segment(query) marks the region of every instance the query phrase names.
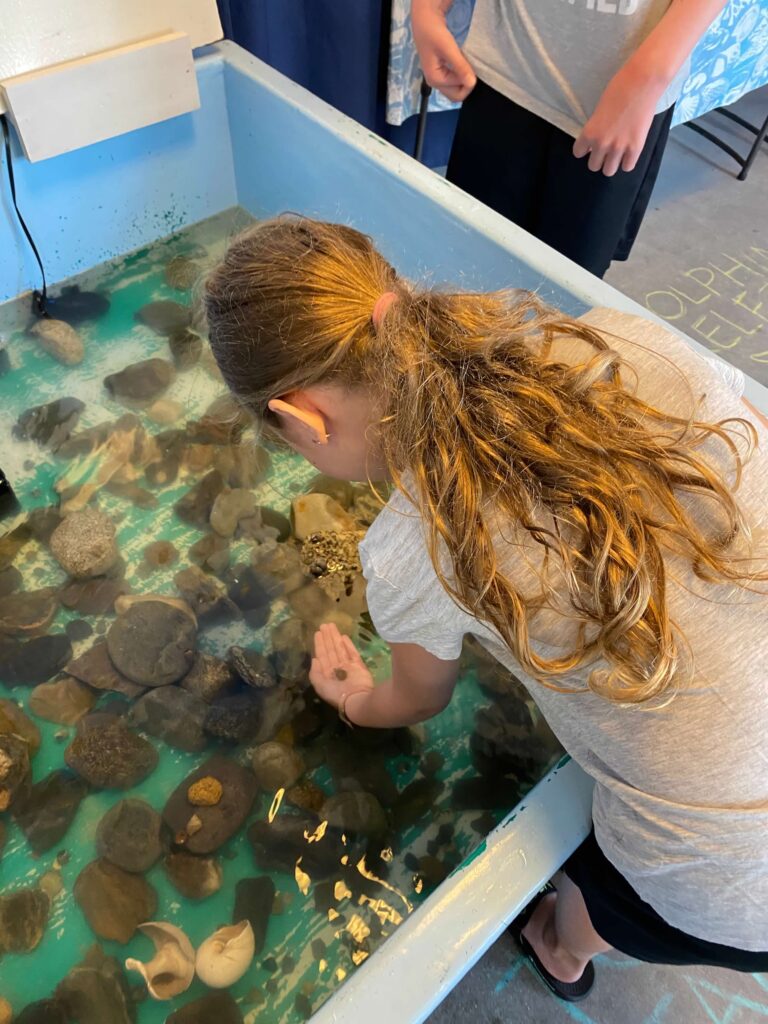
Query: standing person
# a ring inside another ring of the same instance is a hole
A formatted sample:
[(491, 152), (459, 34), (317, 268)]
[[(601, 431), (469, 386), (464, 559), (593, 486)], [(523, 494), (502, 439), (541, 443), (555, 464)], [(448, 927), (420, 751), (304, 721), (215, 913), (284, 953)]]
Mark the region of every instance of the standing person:
[(757, 529), (766, 525), (768, 465), (766, 428), (708, 362), (663, 327), (623, 314), (595, 310), (582, 320), (569, 319), (528, 293), (461, 294), (420, 289), (399, 278), (366, 236), (348, 227), (292, 217), (260, 224), (233, 242), (205, 283), (204, 298), (213, 352), (229, 388), (258, 419), (325, 474), (348, 480), (391, 479), (395, 491), (360, 545), (369, 610), (378, 633), (392, 648), (392, 679), (376, 686), (352, 642), (327, 624), (317, 634), (310, 678), (317, 692), (354, 725), (393, 727), (422, 721), (447, 706), (456, 684), (463, 639), (469, 634), (521, 678), (563, 746), (594, 780), (593, 833), (567, 863), (556, 893), (541, 899), (524, 929), (523, 942), (545, 980), (564, 999), (584, 996), (593, 982), (592, 956), (612, 947), (657, 963), (714, 964), (745, 971), (768, 971), (768, 759), (764, 745), (768, 699), (768, 559)]
[(413, 35), (427, 82), (453, 100), (463, 102), (447, 172), (449, 180), (601, 278), (613, 259), (626, 261), (643, 218), (655, 182), (670, 127), (673, 108), (687, 75), (691, 51), (727, 0), (477, 0), (464, 54), (446, 26), (445, 15), (453, 0), (412, 0)]

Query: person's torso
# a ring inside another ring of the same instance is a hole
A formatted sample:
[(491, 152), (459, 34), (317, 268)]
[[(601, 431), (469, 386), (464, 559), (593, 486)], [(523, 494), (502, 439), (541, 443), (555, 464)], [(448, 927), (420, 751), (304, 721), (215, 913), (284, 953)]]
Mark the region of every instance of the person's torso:
[[(609, 81), (654, 28), (670, 6), (670, 0), (478, 0), (464, 50), (480, 79), (515, 102), (576, 137), (590, 116)], [(656, 113), (667, 109), (678, 98), (690, 64), (686, 61), (657, 104)]]

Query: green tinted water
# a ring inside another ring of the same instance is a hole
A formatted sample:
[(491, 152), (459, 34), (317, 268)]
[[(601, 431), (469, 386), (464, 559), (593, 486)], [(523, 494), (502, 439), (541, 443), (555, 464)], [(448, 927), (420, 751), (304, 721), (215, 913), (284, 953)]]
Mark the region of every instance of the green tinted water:
[[(300, 873), (273, 873), (277, 896), (264, 947), (241, 980), (231, 990), (247, 1022), (290, 1024), (307, 1018), (435, 887), (434, 872), (451, 870), (472, 851), (488, 828), (558, 759), (559, 750), (531, 710), (536, 732), (524, 746), (528, 763), (524, 778), (509, 775), (500, 790), (498, 781), (508, 765), (480, 780), (469, 748), (477, 710), (494, 702), (492, 693), (478, 684), (478, 673), (469, 659), (455, 699), (447, 710), (399, 742), (403, 751), (387, 757), (386, 766), (399, 791), (428, 775), (438, 780), (429, 798), (400, 813), (401, 827), (387, 835), (383, 858), (372, 850), (356, 871), (386, 877), (386, 886), (367, 880), (365, 896), (340, 883), (330, 904), (316, 907), (316, 885)], [(33, 442), (12, 439), (12, 427), (24, 409), (70, 394), (86, 403), (77, 430), (117, 418), (126, 411), (102, 386), (104, 376), (149, 356), (169, 357), (166, 339), (134, 321), (135, 311), (154, 299), (191, 300), (165, 283), (162, 269), (175, 252), (191, 252), (214, 260), (240, 217), (236, 212), (192, 228), (147, 250), (92, 270), (78, 279), (83, 287), (98, 288), (111, 298), (107, 314), (80, 327), (88, 353), (81, 366), (62, 367), (19, 327), (17, 307), (0, 308), (0, 337), (7, 338), (11, 369), (0, 378), (0, 463), (17, 491), (25, 512), (55, 503), (54, 483), (70, 465)], [(30, 953), (5, 955), (0, 964), (0, 992), (18, 1012), (28, 1003), (48, 996), (95, 941), (122, 963), (128, 956), (147, 961), (153, 955), (150, 941), (137, 933), (126, 945), (96, 938), (71, 893), (80, 870), (96, 856), (94, 842), (97, 824), (107, 809), (124, 796), (141, 797), (160, 812), (173, 789), (218, 746), (199, 754), (182, 753), (152, 738), (161, 758), (157, 769), (132, 791), (92, 791), (82, 802), (69, 832), (56, 847), (36, 857), (8, 811), (4, 815), (9, 835), (0, 866), (2, 893), (36, 884), (63, 848), (69, 857), (61, 869), (62, 893), (54, 900), (42, 942)], [(142, 509), (101, 489), (94, 501), (115, 520), (127, 583), (135, 593), (177, 594), (172, 577), (188, 564), (187, 549), (204, 533), (178, 520), (173, 504), (196, 481), (189, 473), (165, 488), (153, 488), (160, 501), (156, 508)], [(232, 920), (235, 882), (241, 878), (262, 875), (246, 838), (247, 824), (267, 817), (276, 794), (261, 792), (244, 827), (217, 853), (224, 872), (220, 891), (196, 903), (178, 894), (159, 862), (145, 875), (159, 895), (156, 919), (180, 925), (196, 948), (215, 928)], [(306, 487), (315, 472), (295, 456), (274, 452), (271, 471), (255, 491), (259, 503), (288, 514), (292, 498)], [(181, 422), (198, 417), (225, 388), (202, 363), (179, 374), (165, 396), (183, 404)], [(284, 603), (276, 602), (268, 626), (256, 632), (238, 621), (199, 630), (199, 649), (223, 656), (231, 644), (268, 647), (271, 627), (285, 615)], [(33, 541), (22, 549), (14, 563), (24, 576), (24, 589), (64, 585), (66, 577), (45, 547)], [(76, 730), (35, 719), (43, 738), (32, 765), (34, 782), (63, 765), (63, 752)], [(330, 795), (335, 781), (323, 759), (329, 744), (350, 744), (343, 732), (328, 727), (305, 751), (315, 765), (306, 776)], [(170, 1012), (207, 991), (198, 979), (189, 990), (170, 1002), (140, 1001), (137, 1007), (138, 1024), (160, 1024)], [(143, 547), (155, 539), (171, 540), (181, 554), (178, 563), (147, 575), (141, 569)], [(373, 637), (364, 649), (379, 679), (387, 673), (386, 647)], [(30, 687), (0, 688), (0, 694), (27, 706)], [(69, 619), (82, 617), (61, 607), (48, 631), (60, 633)], [(232, 563), (247, 558), (252, 542), (234, 541)], [(107, 628), (114, 616), (89, 618), (97, 636)], [(246, 745), (222, 749), (247, 765)], [(310, 948), (314, 939), (322, 939), (327, 951), (318, 959)], [(474, 778), (477, 784), (458, 798), (456, 786)], [(377, 754), (350, 747), (350, 756), (368, 760)], [(94, 643), (90, 638), (73, 644), (76, 656)], [(144, 426), (153, 434), (168, 428), (145, 420)], [(502, 670), (491, 684), (505, 686)]]

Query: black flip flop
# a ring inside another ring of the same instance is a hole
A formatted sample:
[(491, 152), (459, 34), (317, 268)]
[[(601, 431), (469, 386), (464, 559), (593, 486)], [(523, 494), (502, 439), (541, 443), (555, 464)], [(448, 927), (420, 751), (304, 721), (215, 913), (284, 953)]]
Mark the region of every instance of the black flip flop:
[(579, 1002), (587, 996), (593, 987), (595, 978), (595, 971), (592, 961), (588, 962), (580, 978), (574, 982), (564, 982), (556, 978), (544, 967), (534, 949), (521, 933), (517, 940), (523, 953), (529, 960), (542, 980), (554, 995), (567, 1002)]

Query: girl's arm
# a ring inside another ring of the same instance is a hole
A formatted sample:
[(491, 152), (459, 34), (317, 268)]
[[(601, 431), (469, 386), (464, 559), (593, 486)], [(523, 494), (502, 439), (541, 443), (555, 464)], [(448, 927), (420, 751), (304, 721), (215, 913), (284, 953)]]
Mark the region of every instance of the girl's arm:
[(437, 658), (416, 644), (392, 644), (392, 678), (376, 686), (358, 651), (349, 638), (341, 634), (335, 625), (324, 624), (315, 635), (315, 652), (310, 671), (310, 680), (319, 696), (335, 707), (340, 708), (352, 724), (369, 727), (390, 728), (414, 724), (434, 716), (446, 707), (450, 700), (458, 677), (459, 659), (448, 661)]

